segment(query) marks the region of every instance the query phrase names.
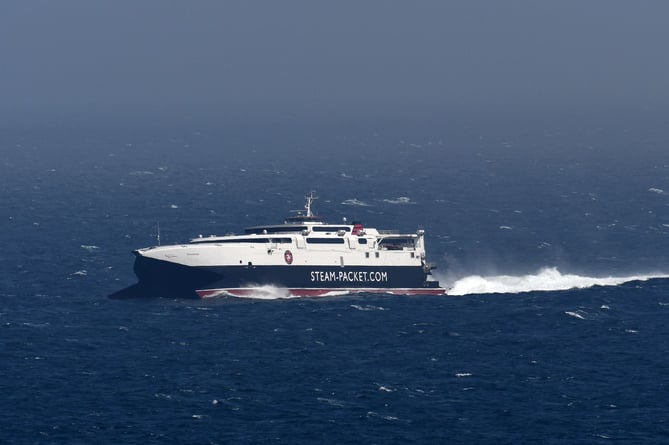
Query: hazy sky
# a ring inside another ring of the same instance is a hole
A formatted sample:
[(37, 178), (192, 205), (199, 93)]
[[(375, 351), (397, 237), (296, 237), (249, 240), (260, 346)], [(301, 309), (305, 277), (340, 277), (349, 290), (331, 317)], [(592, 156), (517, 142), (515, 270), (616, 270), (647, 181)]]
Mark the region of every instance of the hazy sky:
[(663, 0), (508, 0), (349, 1), (99, 0), (3, 0), (0, 6), (0, 117), (39, 113), (81, 114), (112, 113), (135, 115), (160, 113), (196, 115), (214, 110), (254, 112), (347, 112), (382, 113), (391, 110), (502, 110), (535, 113), (551, 109), (589, 109), (666, 110), (669, 103), (669, 1)]

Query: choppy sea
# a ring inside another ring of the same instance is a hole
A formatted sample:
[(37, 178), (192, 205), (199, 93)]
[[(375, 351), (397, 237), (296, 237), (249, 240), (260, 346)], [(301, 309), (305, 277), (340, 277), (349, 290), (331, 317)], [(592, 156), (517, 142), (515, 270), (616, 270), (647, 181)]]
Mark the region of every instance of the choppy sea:
[[(0, 442), (10, 444), (132, 444), (323, 443), (576, 444), (665, 443), (669, 442), (669, 139), (654, 122), (426, 122), (407, 124), (380, 122), (319, 125), (290, 122), (226, 125), (97, 124), (92, 122), (3, 126), (0, 134)], [(109, 300), (107, 295), (134, 282), (131, 249), (155, 244), (158, 224), (163, 243), (177, 243), (199, 235), (231, 233), (249, 225), (279, 222), (314, 189), (319, 197), (315, 209), (331, 221), (360, 219), (368, 226), (407, 231), (425, 228), (429, 260), (436, 265), (435, 276), (452, 291), (446, 297), (355, 295), (320, 298), (290, 298), (272, 291), (249, 298)]]

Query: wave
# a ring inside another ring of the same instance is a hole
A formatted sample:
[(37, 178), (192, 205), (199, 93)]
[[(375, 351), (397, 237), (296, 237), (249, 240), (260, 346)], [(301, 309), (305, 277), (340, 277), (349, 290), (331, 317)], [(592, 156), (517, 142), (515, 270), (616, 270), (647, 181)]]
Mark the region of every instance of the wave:
[(357, 310), (362, 311), (383, 311), (387, 310), (384, 307), (371, 305), (364, 305), (351, 304), (350, 307)]
[(577, 288), (586, 288), (594, 286), (613, 286), (632, 281), (643, 281), (654, 278), (669, 278), (668, 274), (656, 274), (613, 277), (615, 276), (601, 277), (592, 277), (573, 274), (562, 274), (556, 267), (542, 269), (534, 274), (515, 276), (506, 275), (486, 276), (472, 275), (456, 280), (448, 291), (448, 295), (461, 295), (491, 293), (517, 293), (535, 291), (548, 291), (565, 290)]
[(367, 207), (371, 205), (367, 203), (359, 200), (355, 198), (351, 198), (346, 200), (341, 203), (343, 205), (360, 206)]
[(384, 202), (391, 204), (416, 204), (410, 199), (412, 198), (402, 196), (394, 199), (383, 199)]

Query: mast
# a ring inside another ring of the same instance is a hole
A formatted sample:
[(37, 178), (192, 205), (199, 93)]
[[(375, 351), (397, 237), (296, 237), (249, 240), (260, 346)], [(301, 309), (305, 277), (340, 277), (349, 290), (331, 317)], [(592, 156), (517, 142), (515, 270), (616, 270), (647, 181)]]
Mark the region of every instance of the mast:
[(306, 209), (306, 217), (311, 217), (313, 216), (311, 208), (312, 204), (315, 199), (319, 199), (315, 196), (313, 190), (310, 194), (306, 196), (305, 211)]

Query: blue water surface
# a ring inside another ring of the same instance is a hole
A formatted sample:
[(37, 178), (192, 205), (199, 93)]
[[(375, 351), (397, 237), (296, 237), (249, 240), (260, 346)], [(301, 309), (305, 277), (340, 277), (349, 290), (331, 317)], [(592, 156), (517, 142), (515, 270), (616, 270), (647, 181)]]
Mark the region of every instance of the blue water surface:
[[(547, 443), (663, 443), (669, 436), (669, 343), (669, 254), (669, 161), (663, 149), (667, 138), (651, 126), (625, 121), (625, 125), (574, 124), (485, 126), (429, 123), (402, 126), (376, 122), (340, 127), (260, 126), (146, 125), (4, 128), (1, 135), (0, 298), (0, 442), (13, 444), (222, 443)], [(277, 222), (303, 205), (303, 196), (312, 189), (318, 193), (317, 210), (331, 221), (359, 219), (377, 228), (426, 231), (428, 254), (445, 286), (475, 274), (490, 282), (497, 275), (536, 276), (544, 266), (587, 277), (630, 277), (623, 284), (576, 289), (422, 297), (355, 295), (309, 299), (250, 298), (109, 300), (107, 295), (134, 282), (131, 249), (155, 244), (158, 223), (163, 243), (182, 242), (201, 234), (235, 232), (248, 225)]]

